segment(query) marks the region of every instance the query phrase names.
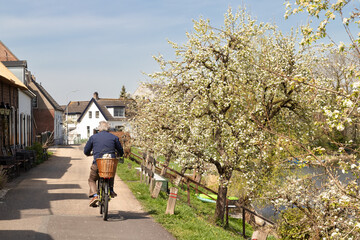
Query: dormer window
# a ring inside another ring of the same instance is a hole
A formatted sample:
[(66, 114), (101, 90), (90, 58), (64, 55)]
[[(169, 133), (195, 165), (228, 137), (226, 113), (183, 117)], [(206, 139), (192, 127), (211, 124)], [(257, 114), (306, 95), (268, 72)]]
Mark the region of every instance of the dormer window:
[(38, 106), (38, 100), (36, 95), (33, 99), (32, 97), (32, 106), (33, 108), (37, 108)]
[(114, 117), (125, 117), (125, 107), (114, 107)]

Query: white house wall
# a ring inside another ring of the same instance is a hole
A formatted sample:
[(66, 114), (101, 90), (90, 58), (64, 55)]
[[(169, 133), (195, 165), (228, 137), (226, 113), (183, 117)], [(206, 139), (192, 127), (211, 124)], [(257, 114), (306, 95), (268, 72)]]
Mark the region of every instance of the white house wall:
[(63, 144), (63, 138), (62, 117), (63, 113), (60, 111), (55, 111), (54, 116), (54, 140), (55, 144)]
[[(81, 139), (86, 139), (93, 135), (94, 130), (98, 127), (100, 121), (105, 121), (105, 118), (101, 113), (95, 104), (92, 102), (90, 107), (87, 110), (82, 119), (80, 123), (77, 124), (77, 127), (76, 132), (81, 135)], [(94, 113), (97, 111), (99, 111), (99, 118), (96, 118), (96, 114)], [(89, 111), (93, 112), (92, 113), (92, 117), (90, 120), (89, 115)], [(90, 133), (88, 136), (88, 125), (90, 129)]]
[(25, 83), (25, 68), (21, 67), (7, 67), (21, 82)]
[[(75, 114), (73, 115), (69, 115), (67, 116), (67, 120), (65, 120), (66, 125), (64, 127), (65, 134), (64, 135), (65, 139), (64, 139), (67, 144), (74, 144), (79, 143), (81, 139), (81, 135), (79, 134), (78, 133), (77, 125), (79, 124), (77, 121), (80, 116), (80, 114)], [(66, 138), (67, 136), (67, 140)]]
[(18, 117), (19, 121), (18, 122), (18, 130), (19, 128), (18, 134), (18, 138), (20, 142), (20, 144), (27, 146), (31, 145), (31, 116), (32, 118), (31, 111), (31, 107), (32, 99), (28, 95), (23, 92), (19, 90), (19, 108)]

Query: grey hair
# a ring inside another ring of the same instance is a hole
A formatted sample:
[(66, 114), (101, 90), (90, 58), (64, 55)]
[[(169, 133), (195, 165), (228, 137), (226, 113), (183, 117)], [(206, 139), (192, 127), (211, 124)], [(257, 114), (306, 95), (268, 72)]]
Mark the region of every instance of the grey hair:
[(106, 121), (100, 121), (99, 123), (98, 130), (101, 131), (108, 131), (110, 127), (109, 123)]

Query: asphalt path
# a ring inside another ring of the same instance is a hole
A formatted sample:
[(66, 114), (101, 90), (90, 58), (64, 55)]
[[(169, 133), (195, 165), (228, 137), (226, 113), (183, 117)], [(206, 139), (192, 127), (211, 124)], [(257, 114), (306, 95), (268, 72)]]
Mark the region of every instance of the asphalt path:
[(0, 240), (20, 240), (27, 239), (42, 240), (59, 239), (63, 240), (70, 239), (80, 240), (85, 239), (136, 239), (151, 240), (176, 239), (158, 224), (146, 213), (127, 187), (119, 177), (115, 177), (115, 190), (119, 196), (109, 202), (109, 221), (103, 221), (98, 208), (89, 208), (88, 187), (88, 178), (92, 158), (84, 156), (82, 145), (58, 147), (49, 149), (55, 153), (50, 159), (26, 172), (22, 172), (20, 176), (7, 185), (8, 191), (2, 191), (0, 198)]

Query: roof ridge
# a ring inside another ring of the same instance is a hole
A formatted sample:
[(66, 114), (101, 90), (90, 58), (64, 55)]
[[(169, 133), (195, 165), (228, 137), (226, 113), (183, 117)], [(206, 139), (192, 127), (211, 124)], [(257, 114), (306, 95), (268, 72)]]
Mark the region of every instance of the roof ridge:
[(42, 85), (37, 82), (36, 81), (36, 80), (31, 77), (31, 80), (35, 85), (43, 94), (45, 97), (56, 110), (64, 110), (61, 107), (56, 101)]

